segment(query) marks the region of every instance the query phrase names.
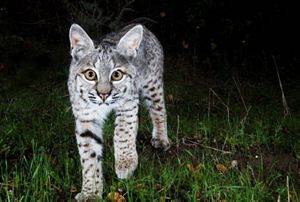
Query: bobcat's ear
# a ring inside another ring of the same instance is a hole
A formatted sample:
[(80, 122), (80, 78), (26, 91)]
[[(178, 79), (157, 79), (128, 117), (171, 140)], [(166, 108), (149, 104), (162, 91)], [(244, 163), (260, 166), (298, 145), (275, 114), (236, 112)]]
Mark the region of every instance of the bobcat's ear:
[(94, 49), (94, 44), (90, 37), (87, 34), (79, 25), (75, 24), (73, 24), (70, 28), (69, 35), (71, 51), (71, 56), (74, 58), (80, 58), (87, 54), (87, 53), (93, 49)]
[(117, 46), (117, 51), (121, 54), (125, 56), (132, 57), (136, 57), (137, 53), (138, 48), (139, 49), (143, 36), (143, 26), (141, 25), (136, 25), (127, 32), (120, 40)]

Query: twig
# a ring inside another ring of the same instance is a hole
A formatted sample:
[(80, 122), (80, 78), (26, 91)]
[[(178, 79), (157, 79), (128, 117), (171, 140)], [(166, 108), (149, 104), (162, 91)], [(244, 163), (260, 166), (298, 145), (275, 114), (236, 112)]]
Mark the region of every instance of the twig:
[(244, 125), (247, 119), (249, 113), (252, 107), (252, 106), (247, 107), (247, 106), (243, 97), (240, 89), (238, 85), (238, 83), (233, 75), (233, 80), (237, 89), (242, 102), (245, 110), (246, 112), (245, 116), (243, 118), (240, 123), (243, 125)]
[(158, 22), (152, 19), (145, 17), (138, 17), (140, 18), (136, 18), (129, 22), (128, 23), (128, 24), (137, 23), (141, 23), (142, 21), (142, 23), (147, 21), (152, 23), (157, 24)]
[[(197, 145), (202, 147), (216, 151), (221, 152), (224, 154), (232, 154), (232, 152), (216, 148), (204, 145), (200, 143), (198, 142), (200, 141), (191, 140), (184, 138), (182, 138), (182, 144), (189, 146), (193, 146)], [(189, 142), (191, 143), (188, 143)]]
[(233, 80), (237, 89), (242, 102), (246, 112), (248, 111), (248, 108), (245, 103), (244, 99), (242, 95), (239, 87), (235, 78), (235, 76), (233, 76)]
[(224, 154), (232, 154), (232, 152), (224, 150), (218, 149), (213, 147), (207, 146), (201, 144), (200, 146), (204, 147), (205, 148), (220, 152), (222, 152)]
[(7, 116), (6, 115), (10, 109), (11, 106), (14, 100), (12, 99), (10, 99), (9, 103), (4, 113), (5, 117), (6, 121), (7, 120)]
[(257, 183), (257, 182), (253, 169), (250, 165), (247, 166), (250, 170), (255, 183)]
[(249, 113), (252, 108), (252, 106), (249, 106), (244, 117), (243, 118), (240, 123), (243, 125), (244, 125), (247, 119)]
[(1, 186), (5, 186), (13, 188), (17, 186), (14, 184), (4, 183), (0, 183)]
[(208, 121), (210, 119), (210, 115), (211, 107), (210, 103), (211, 99), (211, 92), (209, 89), (208, 98), (208, 106), (207, 115)]
[(218, 95), (212, 88), (209, 88), (209, 89), (218, 99), (221, 103), (226, 109), (227, 113), (227, 120), (229, 124), (230, 119), (229, 121), (230, 115), (230, 110), (228, 106)]
[(176, 143), (177, 141), (176, 148), (178, 152), (180, 142), (179, 141), (178, 137), (179, 131), (179, 121), (180, 123), (179, 115), (177, 115), (177, 123), (176, 136)]
[(134, 11), (131, 9), (127, 7), (129, 6), (133, 3), (134, 3), (135, 0), (131, 0), (127, 2), (123, 7), (119, 13), (119, 14), (116, 18), (118, 23), (119, 20), (120, 22), (120, 20), (123, 16), (126, 11)]
[(280, 88), (281, 90), (282, 102), (284, 110), (284, 117), (287, 117), (285, 116), (290, 115), (289, 108), (287, 104), (286, 98), (284, 92), (280, 76), (278, 68), (275, 57), (273, 56), (275, 55), (272, 56), (273, 60), (276, 70), (279, 83)]
[(287, 201), (290, 202), (290, 197), (291, 199), (290, 195), (289, 182), (289, 176), (287, 175), (286, 183), (287, 189), (287, 194), (288, 194), (287, 198), (288, 196)]
[(222, 149), (223, 151), (226, 145), (227, 139), (227, 135), (222, 146)]

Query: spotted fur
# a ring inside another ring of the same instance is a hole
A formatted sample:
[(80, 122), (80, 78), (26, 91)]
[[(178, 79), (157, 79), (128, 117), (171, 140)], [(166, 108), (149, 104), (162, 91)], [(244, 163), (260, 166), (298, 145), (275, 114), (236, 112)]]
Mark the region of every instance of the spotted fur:
[(98, 42), (94, 42), (79, 25), (73, 24), (70, 29), (69, 35), (70, 39), (72, 61), (71, 61), (68, 84), (69, 93), (76, 126), (75, 131), (77, 143), (81, 160), (82, 170), (82, 191), (75, 197), (79, 202), (102, 197), (103, 187), (102, 162), (103, 138), (102, 126), (107, 116), (111, 111), (115, 111), (114, 151), (115, 161), (115, 171), (118, 177), (122, 179), (127, 178), (132, 175), (138, 164), (138, 155), (136, 149), (136, 137), (138, 129), (138, 114), (139, 100), (140, 94), (144, 99), (153, 123), (152, 144), (155, 148), (161, 148), (165, 150), (169, 149), (169, 143), (167, 135), (167, 120), (164, 100), (163, 81), (163, 50), (157, 38), (147, 29), (141, 25), (131, 25), (126, 27), (117, 33), (111, 33), (104, 37)]

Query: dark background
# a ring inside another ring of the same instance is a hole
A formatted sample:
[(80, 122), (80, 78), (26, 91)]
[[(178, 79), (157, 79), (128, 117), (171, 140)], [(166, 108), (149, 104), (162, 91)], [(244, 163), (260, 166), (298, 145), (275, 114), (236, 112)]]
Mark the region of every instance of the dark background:
[(205, 72), (222, 73), (238, 73), (249, 79), (265, 79), (276, 80), (276, 64), (284, 81), (298, 80), (300, 62), (298, 22), (300, 18), (298, 7), (293, 2), (276, 0), (270, 1), (247, 0), (241, 1), (211, 0), (187, 0), (183, 1), (167, 0), (138, 0), (134, 1), (124, 0), (75, 1), (67, 0), (52, 0), (48, 1), (38, 0), (1, 0), (0, 7), (0, 22), (1, 26), (0, 39), (0, 71), (11, 71), (20, 68), (18, 64), (27, 58), (30, 52), (34, 55), (33, 59), (38, 64), (48, 65), (59, 59), (53, 52), (53, 47), (60, 47), (67, 58), (69, 44), (68, 29), (72, 23), (79, 23), (89, 34), (93, 39), (111, 31), (116, 31), (121, 27), (130, 23), (143, 23), (157, 35), (163, 45), (167, 56), (174, 58), (184, 58), (193, 67), (187, 67)]
[[(147, 200), (148, 197), (162, 201), (197, 201), (246, 201), (246, 197), (261, 201), (274, 201), (278, 199), (299, 201), (300, 169), (300, 51), (299, 28), (300, 12), (296, 1), (270, 0), (90, 0), (0, 0), (0, 183), (0, 200), (19, 201), (71, 201), (80, 190), (80, 163), (75, 142), (74, 125), (67, 87), (70, 59), (69, 29), (72, 23), (79, 23), (94, 40), (105, 34), (117, 30), (130, 23), (142, 23), (152, 31), (162, 43), (165, 53), (165, 97), (167, 107), (169, 136), (173, 144), (168, 153), (154, 152), (150, 144), (151, 130), (150, 121), (146, 115), (146, 111), (140, 108), (138, 146), (140, 166), (137, 173), (137, 177), (123, 183), (116, 180), (113, 165), (113, 115), (109, 119), (108, 123), (104, 128), (105, 155), (104, 162), (105, 192), (124, 190), (123, 195), (132, 199)], [(235, 170), (232, 165), (233, 160), (237, 160), (239, 170)], [(218, 168), (218, 165), (225, 166), (225, 170)]]

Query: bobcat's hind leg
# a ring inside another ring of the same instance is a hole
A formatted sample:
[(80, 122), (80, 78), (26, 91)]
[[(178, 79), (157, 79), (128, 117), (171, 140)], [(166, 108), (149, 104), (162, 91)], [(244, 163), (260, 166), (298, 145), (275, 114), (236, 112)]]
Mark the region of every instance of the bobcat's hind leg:
[(162, 80), (159, 80), (155, 82), (151, 82), (146, 85), (143, 86), (143, 95), (146, 103), (149, 109), (149, 113), (152, 121), (153, 126), (152, 137), (151, 143), (154, 148), (159, 148), (164, 150), (165, 151), (169, 149), (170, 148), (170, 144), (168, 139), (167, 130), (167, 117), (165, 105), (163, 88), (163, 84)]

